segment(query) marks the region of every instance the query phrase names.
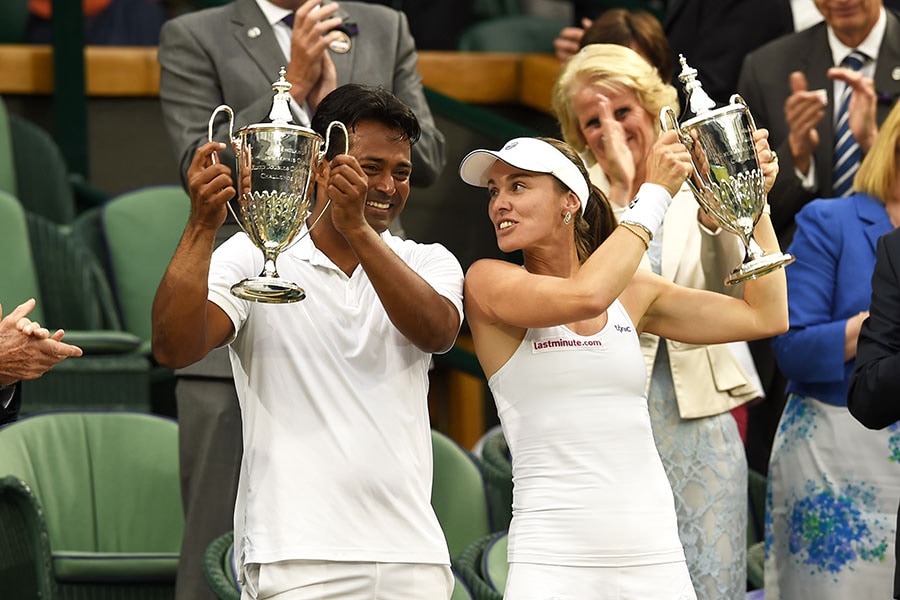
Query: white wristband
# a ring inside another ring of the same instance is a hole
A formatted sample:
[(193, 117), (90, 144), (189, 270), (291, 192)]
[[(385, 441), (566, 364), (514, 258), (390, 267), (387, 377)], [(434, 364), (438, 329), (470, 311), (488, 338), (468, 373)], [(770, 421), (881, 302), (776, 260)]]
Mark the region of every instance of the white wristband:
[(622, 215), (619, 221), (639, 224), (653, 235), (658, 231), (662, 223), (667, 210), (672, 201), (672, 197), (666, 189), (660, 185), (652, 183), (644, 183), (640, 187), (638, 192), (626, 211)]

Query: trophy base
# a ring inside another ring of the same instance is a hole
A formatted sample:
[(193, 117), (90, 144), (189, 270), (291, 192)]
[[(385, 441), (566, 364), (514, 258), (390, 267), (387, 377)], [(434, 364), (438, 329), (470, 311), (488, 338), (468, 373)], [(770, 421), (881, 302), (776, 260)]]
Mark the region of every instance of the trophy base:
[(744, 263), (727, 277), (725, 281), (726, 285), (734, 285), (751, 279), (755, 279), (787, 265), (794, 261), (794, 257), (786, 253), (778, 253), (776, 254), (769, 254)]
[(291, 303), (305, 299), (305, 292), (299, 285), (284, 279), (269, 277), (256, 277), (246, 279), (232, 286), (230, 291), (234, 295), (245, 300), (262, 303)]

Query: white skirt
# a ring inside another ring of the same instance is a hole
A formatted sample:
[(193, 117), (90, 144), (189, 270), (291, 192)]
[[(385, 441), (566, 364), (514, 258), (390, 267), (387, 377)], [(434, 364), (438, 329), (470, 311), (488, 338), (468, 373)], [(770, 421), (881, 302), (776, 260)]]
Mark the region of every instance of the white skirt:
[(510, 563), (504, 596), (505, 600), (697, 600), (685, 561), (652, 565), (619, 567), (580, 567), (526, 563)]

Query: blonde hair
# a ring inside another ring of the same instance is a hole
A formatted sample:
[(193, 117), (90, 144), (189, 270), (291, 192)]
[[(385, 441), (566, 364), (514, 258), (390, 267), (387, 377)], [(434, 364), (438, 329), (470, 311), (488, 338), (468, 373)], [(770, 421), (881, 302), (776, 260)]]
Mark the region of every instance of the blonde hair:
[(874, 197), (883, 202), (891, 195), (898, 177), (898, 161), (900, 161), (900, 118), (900, 102), (896, 102), (882, 126), (875, 141), (863, 160), (854, 178), (854, 190)]
[(629, 90), (635, 93), (640, 104), (652, 116), (656, 132), (661, 130), (657, 117), (664, 106), (670, 106), (679, 114), (679, 105), (676, 89), (661, 79), (658, 71), (636, 52), (627, 47), (615, 44), (591, 44), (584, 47), (563, 66), (554, 85), (552, 93), (552, 105), (565, 141), (581, 153), (588, 149), (571, 102), (579, 87), (590, 85), (612, 93)]

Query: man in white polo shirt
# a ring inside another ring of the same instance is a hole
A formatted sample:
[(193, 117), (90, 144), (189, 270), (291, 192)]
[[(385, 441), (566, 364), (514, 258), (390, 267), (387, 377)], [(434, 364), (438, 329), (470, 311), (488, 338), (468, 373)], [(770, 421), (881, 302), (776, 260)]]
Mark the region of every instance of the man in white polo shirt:
[(462, 268), (443, 246), (420, 244), (391, 235), (387, 228), (406, 203), (412, 166), (410, 149), (420, 133), (415, 114), (387, 90), (346, 84), (323, 98), (312, 120), (312, 128), (323, 136), (330, 121), (341, 121), (349, 129), (349, 154), (327, 157), (315, 171), (315, 206), (307, 223), (313, 223), (330, 197), (333, 203), (310, 233), (278, 257), (279, 275), (304, 287), (306, 299), (287, 305), (251, 303), (231, 295), (230, 286), (263, 270), (263, 254), (240, 232), (213, 252), (215, 232), (225, 219), (227, 200), (235, 194), (229, 168), (210, 159), (224, 145), (210, 142), (199, 149), (188, 172), (193, 211), (180, 244), (159, 287), (153, 309), (153, 349), (160, 362), (174, 368), (194, 362), (216, 347), (228, 344), (241, 407), (244, 449), (235, 519), (235, 551), (244, 582), (244, 599), (450, 598), (453, 586), (446, 543), (430, 503), (432, 460), (427, 400), (427, 371), (431, 355), (451, 348), (462, 321)]

